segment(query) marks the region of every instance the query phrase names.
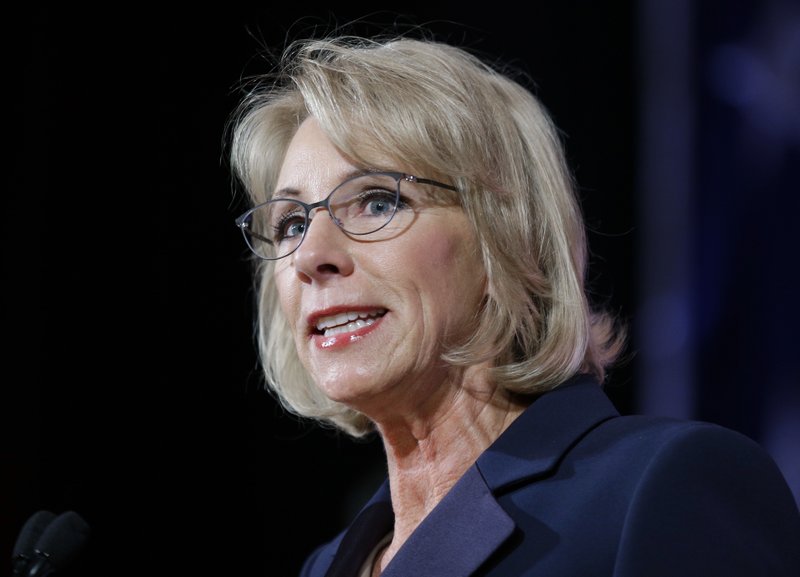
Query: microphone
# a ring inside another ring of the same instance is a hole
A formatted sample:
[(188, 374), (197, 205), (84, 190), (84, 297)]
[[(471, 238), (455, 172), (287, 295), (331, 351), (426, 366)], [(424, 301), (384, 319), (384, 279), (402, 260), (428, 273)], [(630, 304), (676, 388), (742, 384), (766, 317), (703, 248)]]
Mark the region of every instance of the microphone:
[(43, 510), (35, 513), (25, 522), (18, 536), (13, 549), (12, 564), (13, 569), (12, 576), (17, 577), (27, 576), (29, 567), (35, 556), (35, 548), (37, 543), (45, 529), (57, 516), (49, 511)]
[[(68, 511), (56, 516), (47, 512), (40, 512), (31, 517), (23, 529), (18, 541), (22, 541), (19, 559), (25, 559), (25, 563), (20, 563), (20, 572), (15, 572), (14, 576), (29, 577), (45, 577), (72, 564), (86, 546), (91, 531), (88, 525), (75, 511)], [(38, 529), (40, 533), (33, 547), (32, 556), (30, 550), (30, 544)], [(49, 523), (41, 531), (41, 522), (49, 518)], [(25, 531), (29, 524), (32, 529)]]

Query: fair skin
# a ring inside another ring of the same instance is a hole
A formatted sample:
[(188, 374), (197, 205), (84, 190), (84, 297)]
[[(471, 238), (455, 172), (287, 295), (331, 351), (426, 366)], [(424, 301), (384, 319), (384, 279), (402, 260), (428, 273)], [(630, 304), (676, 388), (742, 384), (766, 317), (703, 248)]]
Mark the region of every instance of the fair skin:
[[(282, 309), (291, 326), (300, 359), (324, 394), (367, 415), (374, 422), (385, 446), (395, 520), (393, 539), (376, 564), (376, 573), (384, 568), (413, 531), (479, 455), (523, 410), (492, 384), (486, 376), (486, 364), (457, 369), (440, 360), (449, 344), (460, 342), (474, 330), (475, 315), (486, 292), (486, 278), (475, 236), (466, 216), (458, 206), (426, 203), (425, 186), (417, 184), (411, 192), (408, 210), (415, 210), (413, 221), (404, 231), (377, 242), (345, 235), (322, 209), (314, 214), (305, 239), (295, 253), (276, 262), (274, 275)], [(358, 168), (336, 149), (312, 117), (303, 122), (289, 145), (277, 182), (278, 195), (293, 194), (308, 204), (320, 200)], [(316, 327), (320, 322), (347, 311), (372, 318), (369, 325), (325, 337)]]

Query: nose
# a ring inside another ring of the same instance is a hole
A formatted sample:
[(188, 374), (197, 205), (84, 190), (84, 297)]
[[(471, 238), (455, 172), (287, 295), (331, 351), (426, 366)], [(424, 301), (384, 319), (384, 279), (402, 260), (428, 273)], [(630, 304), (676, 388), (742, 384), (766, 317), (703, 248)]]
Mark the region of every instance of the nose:
[(348, 246), (350, 239), (336, 224), (328, 211), (324, 207), (319, 207), (309, 215), (309, 220), (304, 240), (290, 258), (293, 258), (295, 271), (301, 281), (306, 283), (321, 282), (340, 276), (346, 276), (352, 273), (354, 264)]

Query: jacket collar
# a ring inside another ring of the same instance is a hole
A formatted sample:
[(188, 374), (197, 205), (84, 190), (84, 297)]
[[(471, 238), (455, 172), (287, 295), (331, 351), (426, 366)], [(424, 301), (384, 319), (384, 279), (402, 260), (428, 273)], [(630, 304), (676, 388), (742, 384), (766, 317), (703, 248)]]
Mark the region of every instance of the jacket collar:
[(595, 379), (585, 375), (579, 375), (537, 398), (478, 459), (476, 464), (491, 491), (495, 494), (510, 485), (545, 475), (552, 470), (578, 439), (601, 422), (620, 415)]
[(489, 490), (477, 469), (473, 465), (468, 470), (416, 529), (387, 566), (381, 577), (406, 577), (410, 575), (446, 577), (466, 576), (472, 574), (514, 531), (515, 523), (497, 502)]
[[(404, 577), (410, 575), (436, 575), (440, 577), (464, 577), (474, 572), (514, 531), (515, 523), (496, 501), (495, 495), (511, 485), (545, 476), (579, 438), (600, 423), (619, 414), (595, 380), (580, 375), (536, 399), (476, 461), (416, 529), (386, 568), (382, 577)], [(384, 483), (362, 510), (342, 538), (326, 577), (351, 577), (355, 575), (371, 550), (392, 529), (393, 519), (388, 482)]]
[(328, 570), (325, 574), (326, 577), (351, 577), (357, 575), (360, 568), (368, 555), (383, 537), (393, 530), (394, 517), (392, 507), (388, 479), (380, 487), (371, 499), (361, 510), (353, 522), (341, 538), (338, 544), (334, 542), (326, 551), (332, 550), (335, 554)]

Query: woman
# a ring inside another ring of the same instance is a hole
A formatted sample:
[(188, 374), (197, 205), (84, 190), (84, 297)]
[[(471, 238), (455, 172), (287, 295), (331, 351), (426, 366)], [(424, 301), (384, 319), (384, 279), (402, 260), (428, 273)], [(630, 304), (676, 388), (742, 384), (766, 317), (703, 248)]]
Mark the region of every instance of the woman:
[(602, 390), (606, 373), (622, 349), (624, 333), (612, 317), (591, 307), (584, 288), (587, 249), (583, 223), (556, 129), (536, 99), (520, 82), (456, 47), (427, 40), (338, 38), (297, 43), (286, 52), (282, 74), (252, 91), (233, 117), (231, 163), (253, 206), (236, 220), (258, 264), (260, 348), (267, 383), (289, 410), (361, 437), (375, 430), (384, 444), (389, 478), (346, 529), (308, 557), (302, 576), (607, 575), (797, 575), (800, 568), (800, 516), (786, 483), (765, 451), (737, 433), (708, 424), (619, 415)]

